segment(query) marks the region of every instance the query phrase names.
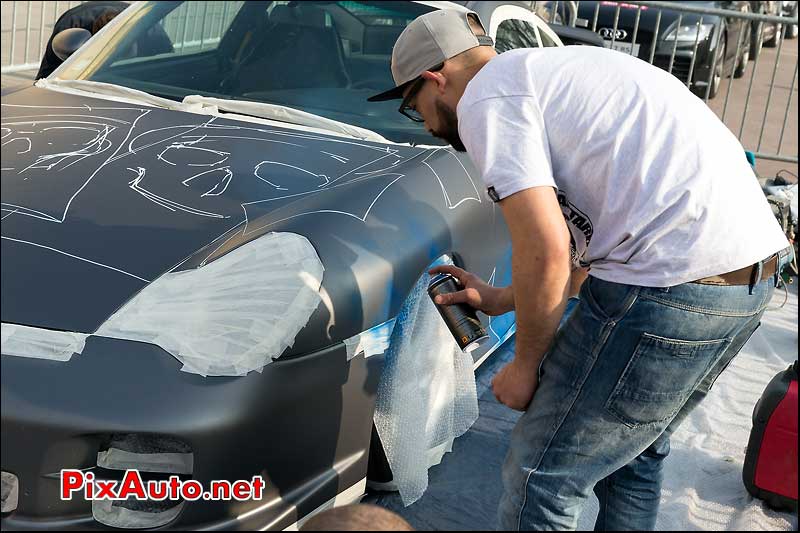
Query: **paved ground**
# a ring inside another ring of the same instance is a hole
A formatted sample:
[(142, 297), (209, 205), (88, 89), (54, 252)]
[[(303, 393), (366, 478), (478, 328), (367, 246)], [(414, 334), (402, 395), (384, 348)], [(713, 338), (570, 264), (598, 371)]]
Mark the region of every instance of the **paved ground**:
[(498, 403), (491, 390), (491, 380), (498, 370), (514, 357), (514, 336), (483, 364), (476, 374), (478, 390), (480, 416), (470, 430), (454, 442), (453, 452), (446, 455), (441, 464), (429, 470), (429, 486), (424, 496), (406, 509), (397, 494), (372, 492), (362, 501), (378, 504), (401, 515), (418, 530), (495, 530), (495, 512), (501, 493), (501, 468), (508, 446), (510, 434), (520, 414)]
[[(776, 70), (777, 48), (763, 48), (762, 53), (758, 60), (756, 75), (753, 81), (747, 115), (743, 115), (751, 78), (756, 62), (750, 61), (745, 75), (739, 79), (729, 79), (724, 81), (716, 98), (709, 101), (709, 105), (719, 117), (725, 116), (724, 123), (738, 136), (742, 130), (741, 142), (747, 150), (777, 154), (782, 128), (786, 116), (786, 125), (780, 154), (797, 157), (798, 151), (798, 81), (795, 80), (793, 91), (789, 90), (792, 84), (792, 77), (797, 75), (798, 53), (798, 40), (784, 40)], [(756, 170), (762, 176), (773, 176), (780, 170), (785, 168), (797, 175), (799, 166), (795, 163), (788, 163), (763, 160), (758, 160)], [(763, 137), (761, 133), (766, 105), (769, 99), (769, 107)], [(731, 80), (732, 84), (727, 109), (725, 109), (726, 94)], [(771, 96), (770, 87), (774, 71), (775, 79)], [(743, 130), (742, 123), (743, 116), (745, 121)], [(762, 144), (758, 150), (760, 138)]]

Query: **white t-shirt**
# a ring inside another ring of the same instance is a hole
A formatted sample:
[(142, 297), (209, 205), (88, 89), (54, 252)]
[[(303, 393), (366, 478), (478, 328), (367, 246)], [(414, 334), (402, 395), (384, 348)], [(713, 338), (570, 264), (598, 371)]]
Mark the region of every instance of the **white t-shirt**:
[(572, 46), (560, 48), (510, 50), (490, 60), (469, 83), (457, 107), (460, 136), (492, 197), (502, 199), (518, 191), (537, 186), (554, 186), (573, 240), (573, 261), (591, 267), (592, 275), (608, 281), (641, 286), (666, 287), (740, 269), (789, 246), (768, 205), (738, 140), (704, 103), (671, 74), (625, 54), (601, 48)]

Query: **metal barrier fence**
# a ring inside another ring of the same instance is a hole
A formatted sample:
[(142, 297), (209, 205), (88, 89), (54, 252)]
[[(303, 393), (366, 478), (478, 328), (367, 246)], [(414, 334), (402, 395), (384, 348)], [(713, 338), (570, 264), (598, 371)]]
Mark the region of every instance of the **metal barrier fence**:
[[(727, 75), (727, 49), (735, 43), (727, 43), (728, 29), (736, 37), (733, 61), (721, 111), (715, 109), (724, 123), (727, 119), (734, 77), (745, 76), (748, 59), (752, 59), (753, 67), (749, 77), (741, 120), (728, 126), (744, 145), (762, 159), (798, 163), (797, 144), (784, 145), (787, 124), (793, 123), (796, 137), (796, 113), (791, 113), (798, 73), (797, 55), (781, 54), (784, 43), (783, 30), (788, 25), (798, 25), (798, 18), (703, 7), (690, 2), (676, 2), (627, 0), (623, 2), (550, 2), (550, 23), (563, 23), (576, 27), (584, 27), (600, 34), (606, 41), (606, 46), (634, 55), (675, 75), (707, 102), (722, 88), (722, 81)], [(773, 65), (766, 73), (771, 78), (762, 115), (758, 115), (751, 109), (754, 83), (762, 56), (761, 45), (767, 28), (773, 29), (777, 48)], [(773, 99), (779, 62), (794, 61), (794, 71), (785, 103)], [(772, 105), (780, 106), (783, 118), (777, 141), (768, 147), (764, 135)], [(643, 28), (643, 12), (648, 18), (647, 28)], [(707, 70), (707, 75), (700, 79), (698, 70)], [(702, 59), (711, 66), (699, 68)], [(753, 138), (754, 128), (758, 130), (757, 140)], [(745, 144), (745, 129), (750, 133)], [(785, 153), (785, 147), (794, 153)], [(614, 13), (609, 20), (610, 9)], [(682, 31), (684, 39), (678, 38)]]
[[(47, 43), (57, 20), (65, 11), (85, 2), (77, 1), (2, 1), (2, 26), (3, 54), (0, 72), (5, 73), (38, 68)], [(164, 29), (178, 53), (193, 53), (206, 48), (213, 47), (221, 38), (223, 31), (227, 28), (240, 5), (241, 1), (217, 1), (199, 3), (185, 2), (164, 19)]]
[(35, 68), (39, 66), (53, 27), (58, 18), (67, 10), (82, 3), (81, 1), (2, 1), (0, 12), (0, 33), (3, 43), (3, 53), (0, 71), (4, 73)]

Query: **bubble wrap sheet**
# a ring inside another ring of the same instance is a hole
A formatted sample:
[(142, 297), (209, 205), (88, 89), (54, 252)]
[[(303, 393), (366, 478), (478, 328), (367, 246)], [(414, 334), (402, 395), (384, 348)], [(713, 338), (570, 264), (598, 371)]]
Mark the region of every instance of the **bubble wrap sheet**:
[(441, 461), (443, 454), (452, 449), (453, 440), (467, 431), (478, 417), (478, 405), (472, 357), (460, 350), (427, 293), (430, 276), (426, 274), (419, 281), (397, 317), (387, 353), (383, 375), (378, 391), (374, 421), (393, 475), (392, 486), (398, 490), (405, 506), (411, 505), (422, 496), (428, 485), (428, 469)]

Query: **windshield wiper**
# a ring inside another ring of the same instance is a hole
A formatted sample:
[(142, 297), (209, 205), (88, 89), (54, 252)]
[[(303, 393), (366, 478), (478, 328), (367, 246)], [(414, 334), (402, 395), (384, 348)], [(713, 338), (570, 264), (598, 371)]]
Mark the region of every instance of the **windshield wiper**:
[(299, 125), (359, 139), (384, 143), (391, 142), (377, 133), (368, 129), (355, 126), (289, 107), (275, 104), (215, 98), (198, 95), (188, 95), (180, 101), (159, 97), (143, 91), (116, 84), (83, 80), (67, 80), (42, 78), (36, 82), (36, 86), (41, 88), (83, 92), (115, 97), (119, 99), (126, 99), (158, 107), (187, 112), (198, 112), (209, 111), (213, 113), (221, 111), (269, 120)]

